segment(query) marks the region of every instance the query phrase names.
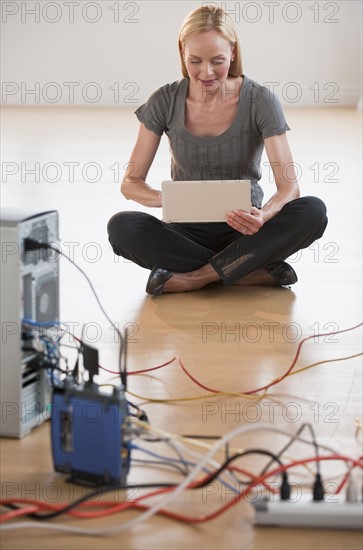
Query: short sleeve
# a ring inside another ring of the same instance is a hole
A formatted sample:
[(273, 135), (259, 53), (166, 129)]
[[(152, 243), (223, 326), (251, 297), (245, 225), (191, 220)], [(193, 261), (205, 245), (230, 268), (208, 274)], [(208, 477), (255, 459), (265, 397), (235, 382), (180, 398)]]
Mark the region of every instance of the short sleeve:
[(168, 86), (164, 86), (151, 94), (146, 102), (137, 109), (135, 113), (139, 121), (144, 124), (147, 129), (160, 136), (164, 133), (167, 128), (166, 122), (169, 105), (168, 96)]
[(263, 139), (284, 133), (290, 129), (286, 121), (284, 113), (279, 99), (277, 95), (266, 87), (260, 85), (257, 96), (257, 100), (255, 103), (255, 120), (259, 130), (261, 132)]

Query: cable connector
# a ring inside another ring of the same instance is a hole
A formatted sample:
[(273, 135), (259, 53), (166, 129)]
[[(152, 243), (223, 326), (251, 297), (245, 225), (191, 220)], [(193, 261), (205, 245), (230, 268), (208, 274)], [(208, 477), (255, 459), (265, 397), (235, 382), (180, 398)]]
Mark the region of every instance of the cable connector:
[(324, 501), (324, 490), (321, 475), (318, 473), (315, 480), (313, 487), (313, 501), (316, 502)]
[(49, 245), (46, 243), (42, 243), (33, 239), (29, 238), (25, 238), (23, 243), (24, 245), (24, 252), (35, 251), (35, 250), (44, 249), (48, 249)]
[(282, 501), (285, 501), (290, 500), (291, 490), (290, 485), (288, 482), (288, 478), (286, 472), (283, 472), (282, 478), (282, 482), (280, 490), (280, 497)]

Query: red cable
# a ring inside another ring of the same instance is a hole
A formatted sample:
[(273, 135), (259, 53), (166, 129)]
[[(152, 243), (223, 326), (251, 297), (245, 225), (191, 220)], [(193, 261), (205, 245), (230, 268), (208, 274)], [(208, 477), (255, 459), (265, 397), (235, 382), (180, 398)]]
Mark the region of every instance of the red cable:
[[(96, 518), (106, 516), (120, 512), (132, 507), (136, 507), (140, 509), (146, 509), (149, 507), (145, 505), (138, 506), (138, 503), (143, 500), (163, 493), (173, 489), (168, 487), (157, 490), (140, 497), (137, 499), (118, 504), (111, 501), (87, 502), (83, 502), (79, 504), (79, 508), (109, 508), (105, 511), (83, 512), (76, 510), (70, 510), (66, 513), (72, 516), (84, 519), (91, 518)], [(5, 522), (17, 516), (26, 515), (30, 513), (48, 510), (55, 511), (61, 510), (65, 505), (59, 504), (52, 504), (34, 500), (34, 499), (19, 499), (10, 500), (0, 500), (0, 504), (12, 503), (15, 504), (32, 504), (34, 508), (25, 508), (11, 512), (0, 516), (0, 522)], [(228, 466), (227, 470), (235, 470), (249, 477), (257, 483), (258, 477), (244, 469), (234, 466)], [(262, 483), (266, 488), (272, 492), (277, 491), (270, 487), (267, 483)], [(193, 488), (201, 482), (199, 481), (190, 485), (189, 488)], [(164, 515), (169, 516), (169, 511), (163, 511)]]
[(302, 345), (308, 340), (312, 338), (332, 335), (335, 334), (339, 334), (353, 330), (363, 325), (363, 323), (362, 323), (350, 328), (324, 334), (311, 335), (305, 338), (300, 342), (294, 359), (292, 363), (286, 372), (280, 377), (269, 384), (261, 387), (252, 391), (245, 392), (243, 393), (249, 394), (253, 394), (268, 388), (278, 383), (288, 376), (292, 370), (296, 363), (299, 356)]
[[(251, 491), (253, 487), (264, 482), (268, 478), (281, 473), (295, 466), (302, 465), (312, 462), (318, 462), (328, 460), (342, 460), (356, 466), (363, 468), (363, 462), (351, 458), (343, 455), (333, 455), (329, 456), (319, 456), (292, 462), (287, 465), (281, 466), (259, 477), (233, 499), (217, 510), (205, 516), (192, 517), (162, 509), (157, 512), (159, 514), (188, 523), (201, 523), (212, 520), (219, 516), (239, 501)], [(147, 494), (133, 501), (131, 501), (114, 506), (112, 502), (113, 509), (96, 513), (89, 513), (94, 517), (98, 517), (113, 514), (117, 506), (118, 511), (124, 510), (131, 507), (135, 507), (139, 509), (145, 509), (149, 506), (139, 504), (140, 501), (155, 495), (171, 491), (176, 487), (167, 487)], [(51, 509), (60, 509), (61, 505), (50, 505), (40, 502), (36, 504), (43, 509), (47, 507)], [(11, 501), (1, 500), (0, 504), (19, 502), (28, 503), (33, 501), (26, 499), (16, 499)], [(202, 482), (198, 481), (191, 484), (186, 488), (190, 489), (194, 488)], [(89, 507), (93, 505), (101, 505), (101, 503), (83, 503), (79, 505)], [(71, 509), (68, 513), (72, 515), (82, 514)], [(204, 478), (204, 482), (211, 478), (213, 474), (210, 474)], [(19, 515), (29, 513), (18, 509)]]
[(29, 506), (25, 508), (10, 511), (0, 516), (0, 523), (3, 523), (19, 516), (26, 515), (35, 512), (39, 511), (39, 507), (38, 505), (36, 506)]
[[(113, 513), (116, 511), (122, 511), (133, 506), (140, 501), (161, 494), (174, 488), (175, 487), (168, 487), (153, 491), (142, 496), (137, 499), (117, 504), (113, 502), (102, 501), (98, 502), (83, 502), (78, 505), (80, 508), (101, 507), (109, 507), (111, 504), (111, 511), (92, 512), (88, 512), (83, 513), (73, 509), (66, 512), (69, 515), (85, 519), (85, 518), (100, 517)], [(0, 505), (13, 504), (33, 504), (33, 507), (28, 510), (27, 508), (16, 510), (17, 515), (26, 515), (29, 513), (48, 510), (53, 511), (58, 511), (65, 507), (63, 504), (53, 504), (40, 501), (39, 502), (33, 499), (18, 499), (7, 500), (5, 499), (0, 500)], [(8, 512), (10, 513), (0, 516), (0, 523), (12, 518), (3, 519), (4, 517), (12, 514), (14, 512)]]
[[(170, 360), (163, 364), (158, 366), (140, 370), (136, 371), (127, 372), (127, 375), (136, 375), (141, 374), (159, 369), (166, 366), (170, 364), (177, 359), (177, 355)], [(100, 364), (99, 367), (107, 372), (118, 375), (120, 374), (119, 371), (112, 371), (103, 367)]]
[(299, 460), (271, 471), (262, 476), (255, 482), (250, 485), (243, 491), (233, 499), (223, 506), (215, 511), (207, 515), (195, 518), (191, 517), (178, 515), (177, 519), (190, 523), (203, 523), (219, 517), (223, 513), (238, 502), (251, 491), (254, 486), (265, 481), (269, 477), (284, 472), (292, 467), (312, 462), (327, 460), (343, 460), (347, 462), (350, 462), (356, 466), (363, 468), (363, 463), (342, 455), (334, 455), (326, 457), (324, 456), (311, 457), (313, 458)]
[[(300, 354), (302, 346), (306, 341), (312, 338), (318, 338), (331, 335), (344, 333), (355, 329), (363, 325), (363, 323), (356, 325), (356, 326), (338, 331), (334, 331), (329, 333), (315, 334), (304, 338), (299, 344), (293, 361), (285, 373), (270, 383), (256, 389), (242, 392), (237, 392), (247, 395), (257, 394), (259, 392), (267, 389), (280, 382), (290, 374), (296, 363)], [(219, 394), (224, 392), (210, 388), (197, 380), (186, 368), (179, 357), (177, 355), (167, 362), (158, 366), (127, 373), (129, 375), (135, 375), (153, 371), (171, 364), (177, 358), (184, 373), (199, 387), (211, 393)], [(102, 369), (112, 374), (119, 374), (119, 372), (111, 371), (104, 367), (98, 366)]]
[[(295, 355), (294, 359), (292, 363), (284, 374), (275, 380), (268, 384), (260, 387), (254, 390), (239, 392), (248, 395), (255, 394), (258, 392), (267, 389), (281, 381), (289, 375), (295, 365), (300, 354), (301, 348), (304, 343), (305, 342), (310, 339), (313, 338), (338, 334), (349, 331), (353, 330), (363, 325), (363, 323), (356, 325), (356, 326), (338, 331), (322, 334), (312, 335), (305, 338), (300, 342)], [(215, 393), (221, 393), (221, 391), (210, 388), (204, 385), (194, 378), (187, 370), (184, 366), (179, 358), (178, 358), (182, 368), (189, 378), (200, 387), (210, 392)]]

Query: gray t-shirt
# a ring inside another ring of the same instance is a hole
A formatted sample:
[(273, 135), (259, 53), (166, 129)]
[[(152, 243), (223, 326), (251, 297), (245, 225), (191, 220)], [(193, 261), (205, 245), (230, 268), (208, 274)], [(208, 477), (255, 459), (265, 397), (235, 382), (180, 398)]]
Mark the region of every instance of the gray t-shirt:
[(227, 180), (250, 179), (252, 186), (252, 205), (262, 207), (263, 192), (258, 182), (261, 178), (261, 169), (260, 164), (265, 138), (284, 133), (290, 129), (287, 123), (278, 97), (270, 89), (245, 76), (240, 91), (237, 114), (229, 129), (215, 137), (199, 137), (189, 132), (184, 126), (186, 98), (190, 79), (185, 78), (163, 86), (151, 94), (147, 101), (135, 111), (138, 120), (157, 135), (161, 135), (165, 132), (169, 139), (171, 158), (171, 179), (175, 181), (186, 180)]

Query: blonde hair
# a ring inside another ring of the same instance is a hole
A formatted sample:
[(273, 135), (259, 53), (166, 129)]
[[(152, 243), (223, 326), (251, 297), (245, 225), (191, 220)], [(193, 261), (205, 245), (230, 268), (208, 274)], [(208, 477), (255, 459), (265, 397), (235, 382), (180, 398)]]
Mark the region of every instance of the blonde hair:
[(213, 30), (222, 35), (225, 39), (229, 41), (234, 50), (234, 55), (230, 65), (228, 75), (236, 77), (242, 76), (243, 72), (242, 65), (241, 50), (237, 30), (231, 17), (221, 8), (211, 5), (204, 5), (189, 13), (184, 20), (180, 29), (178, 39), (178, 44), (182, 73), (184, 77), (189, 77), (188, 72), (184, 61), (183, 52), (183, 46), (187, 39), (191, 38), (200, 33), (207, 32)]

